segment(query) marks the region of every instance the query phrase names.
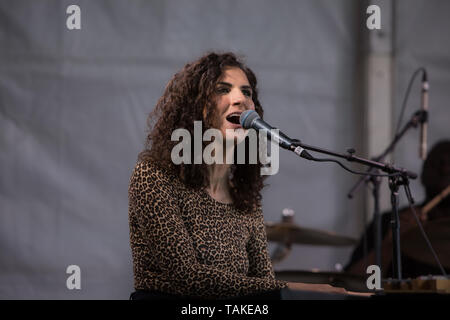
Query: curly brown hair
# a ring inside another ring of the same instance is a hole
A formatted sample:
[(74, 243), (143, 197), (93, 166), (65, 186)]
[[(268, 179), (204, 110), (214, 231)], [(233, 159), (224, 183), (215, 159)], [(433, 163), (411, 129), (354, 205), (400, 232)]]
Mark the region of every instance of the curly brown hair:
[[(183, 69), (174, 75), (167, 85), (162, 95), (148, 118), (149, 132), (147, 136), (145, 150), (138, 155), (140, 160), (150, 160), (162, 167), (171, 169), (180, 179), (184, 184), (195, 189), (207, 187), (209, 183), (207, 166), (205, 163), (199, 164), (189, 164), (183, 163), (176, 166), (171, 159), (171, 151), (178, 141), (171, 141), (172, 132), (176, 129), (182, 128), (188, 130), (193, 138), (194, 134), (194, 121), (202, 121), (202, 127), (204, 131), (212, 127), (216, 106), (214, 97), (217, 83), (226, 68), (238, 67), (245, 73), (252, 89), (252, 99), (257, 113), (263, 118), (263, 109), (258, 99), (257, 80), (255, 74), (233, 53), (219, 53), (211, 52), (191, 63), (186, 64)], [(246, 159), (245, 164), (236, 165), (236, 149), (234, 157), (235, 160), (230, 169), (229, 187), (234, 206), (238, 209), (246, 211), (251, 211), (261, 204), (261, 191), (264, 186), (263, 181), (265, 177), (260, 174), (261, 164), (259, 160), (256, 164), (250, 164), (248, 160), (249, 156), (249, 141), (248, 137), (244, 140)], [(203, 119), (203, 111), (206, 106), (206, 115)], [(204, 148), (207, 143), (202, 143)]]

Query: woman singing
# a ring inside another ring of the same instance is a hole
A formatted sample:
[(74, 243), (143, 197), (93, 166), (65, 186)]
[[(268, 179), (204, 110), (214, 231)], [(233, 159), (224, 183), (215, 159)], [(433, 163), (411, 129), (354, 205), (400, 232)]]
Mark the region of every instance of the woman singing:
[[(262, 118), (263, 110), (258, 98), (257, 81), (254, 73), (231, 53), (220, 54), (210, 53), (187, 65), (170, 80), (149, 119), (150, 131), (147, 138), (146, 148), (139, 156), (139, 160), (132, 174), (129, 189), (129, 210), (130, 240), (133, 259), (135, 292), (131, 298), (173, 298), (188, 297), (211, 298), (250, 297), (279, 297), (281, 289), (289, 286), (293, 288), (333, 292), (332, 286), (291, 284), (275, 279), (267, 248), (267, 242), (261, 207), (261, 192), (264, 177), (260, 174), (261, 164), (231, 164), (226, 155), (235, 153), (236, 144), (240, 142), (248, 144), (248, 139), (243, 139), (246, 133), (239, 124), (239, 115), (245, 110), (255, 110)], [(194, 125), (196, 121), (202, 125), (202, 130), (217, 129), (222, 135), (224, 161), (211, 164), (195, 161), (194, 141), (205, 147), (206, 143), (202, 141), (195, 141)], [(191, 161), (179, 163), (173, 159), (174, 155), (173, 149), (180, 141), (172, 141), (172, 133), (177, 129), (186, 129), (191, 135), (192, 149), (187, 154)], [(230, 137), (229, 132), (240, 132), (240, 138)], [(227, 139), (233, 143), (225, 144)], [(343, 292), (336, 288), (336, 292)]]

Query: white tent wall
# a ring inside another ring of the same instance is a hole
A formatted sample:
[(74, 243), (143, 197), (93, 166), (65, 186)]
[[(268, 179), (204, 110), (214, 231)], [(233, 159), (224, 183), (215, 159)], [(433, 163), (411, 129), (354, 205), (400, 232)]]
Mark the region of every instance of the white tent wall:
[[(448, 35), (450, 28), (450, 21), (447, 16), (450, 11), (450, 2), (444, 0), (422, 1), (404, 1), (396, 1), (396, 15), (395, 26), (396, 30), (395, 53), (395, 73), (396, 81), (394, 118), (396, 122), (392, 125), (396, 126), (402, 104), (408, 84), (413, 73), (420, 67), (425, 67), (428, 75), (429, 89), (428, 151), (439, 141), (444, 139), (450, 140), (450, 93), (448, 89), (450, 85), (450, 39)], [(419, 157), (419, 130), (412, 130), (404, 138), (396, 150), (394, 159), (396, 163), (415, 172), (420, 173), (424, 162)], [(411, 91), (402, 124), (406, 123), (415, 111), (421, 108), (421, 73), (415, 81)], [(411, 183), (411, 190), (416, 202), (420, 203), (425, 200), (425, 191), (422, 186), (419, 178)], [(400, 201), (401, 206), (407, 205), (407, 199), (402, 189)]]
[[(127, 187), (132, 168), (145, 142), (147, 117), (171, 76), (185, 64), (209, 50), (233, 51), (246, 57), (246, 61), (257, 75), (266, 119), (290, 135), (310, 144), (342, 152), (351, 147), (361, 150), (361, 108), (358, 96), (360, 30), (365, 27), (360, 18), (366, 12), (359, 1), (312, 0), (270, 1), (249, 0), (239, 1), (178, 0), (156, 1), (10, 1), (0, 0), (0, 299), (127, 299), (133, 288), (131, 255), (129, 245)], [(361, 234), (364, 212), (360, 194), (356, 200), (347, 200), (346, 194), (356, 178), (335, 165), (310, 163), (280, 149), (280, 171), (266, 181), (270, 184), (263, 192), (263, 208), (266, 221), (278, 221), (284, 207), (295, 209), (295, 221), (303, 226), (328, 230), (356, 237)], [(397, 98), (401, 98), (409, 75), (418, 65), (428, 65), (431, 82), (430, 104), (432, 109), (430, 137), (434, 141), (448, 134), (448, 112), (444, 105), (450, 94), (443, 84), (449, 81), (448, 63), (450, 42), (441, 41), (450, 24), (444, 17), (450, 6), (446, 1), (397, 1), (396, 20), (396, 72), (398, 78), (395, 90)], [(346, 264), (352, 248), (297, 246), (276, 269), (308, 270), (314, 268), (332, 271), (336, 263)], [(409, 136), (396, 154), (396, 159), (402, 166), (419, 171), (420, 163), (413, 158), (416, 140)], [(82, 30), (68, 30), (66, 7), (76, 3), (81, 9)], [(77, 264), (81, 269), (81, 290), (68, 290), (66, 267)], [(420, 188), (413, 184), (413, 191), (420, 196)], [(439, 109), (443, 116), (433, 118)]]

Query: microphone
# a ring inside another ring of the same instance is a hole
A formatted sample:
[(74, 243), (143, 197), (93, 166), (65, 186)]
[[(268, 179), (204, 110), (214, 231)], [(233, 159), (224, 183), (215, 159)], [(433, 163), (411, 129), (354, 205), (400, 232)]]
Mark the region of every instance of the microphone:
[(425, 160), (427, 153), (427, 144), (428, 110), (428, 93), (429, 87), (426, 70), (424, 69), (422, 80), (422, 91), (421, 104), (421, 108), (423, 115), (421, 120), (420, 131), (420, 136), (419, 157), (423, 160)]
[(291, 150), (291, 146), (293, 145), (293, 140), (289, 138), (280, 131), (279, 130), (278, 135), (275, 131), (273, 132), (270, 131), (276, 129), (261, 119), (257, 112), (253, 110), (248, 110), (243, 112), (240, 116), (240, 123), (243, 128), (246, 129), (252, 128), (258, 131), (261, 130), (265, 131), (269, 138), (279, 143), (280, 146), (286, 149)]
[(247, 110), (242, 112), (240, 116), (240, 124), (244, 129), (248, 129), (252, 128), (258, 131), (262, 130), (266, 132), (267, 136), (272, 140), (279, 144), (281, 147), (294, 152), (301, 157), (312, 160), (313, 158), (307, 151), (296, 144), (294, 140), (290, 138), (280, 131), (275, 131), (276, 128), (271, 126), (263, 120), (260, 117), (256, 111), (252, 110)]

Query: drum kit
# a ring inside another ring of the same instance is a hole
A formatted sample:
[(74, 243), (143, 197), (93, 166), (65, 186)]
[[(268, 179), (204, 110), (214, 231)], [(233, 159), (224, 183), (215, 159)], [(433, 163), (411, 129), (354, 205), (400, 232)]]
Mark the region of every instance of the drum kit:
[[(289, 209), (284, 209), (281, 223), (267, 222), (266, 225), (267, 240), (278, 243), (288, 249), (284, 251), (281, 255), (275, 251), (271, 258), (274, 264), (284, 259), (290, 251), (291, 244), (305, 245), (336, 246), (340, 247), (357, 245), (358, 240), (350, 237), (326, 231), (303, 227), (294, 223), (293, 218), (293, 211)], [(295, 282), (328, 284), (349, 290), (363, 292), (368, 291), (366, 284), (366, 277), (359, 275), (341, 272), (326, 272), (299, 270), (301, 271), (284, 270), (286, 271), (276, 271), (275, 274), (277, 279)], [(444, 268), (450, 268), (450, 218), (436, 222), (432, 221), (427, 222), (424, 226), (425, 231), (434, 247)], [(422, 263), (431, 265), (435, 265), (435, 260), (426, 244), (418, 227), (410, 229), (402, 235), (402, 242), (406, 244), (402, 248), (402, 253), (411, 258)]]
[[(352, 246), (357, 244), (357, 239), (327, 231), (303, 227), (295, 224), (293, 220), (294, 212), (290, 209), (284, 209), (282, 215), (282, 221), (278, 223), (270, 222), (265, 222), (267, 239), (272, 242), (276, 242), (281, 244), (288, 248), (287, 252), (279, 253), (276, 249), (271, 258), (273, 263), (279, 262), (285, 258), (289, 252), (291, 244), (306, 245), (333, 246)], [(325, 272), (300, 270), (300, 271), (285, 270), (283, 271), (275, 271), (276, 279), (294, 282), (325, 284), (329, 284), (338, 287), (342, 287), (352, 291), (358, 291), (362, 292), (367, 291), (364, 278), (357, 275), (353, 275), (341, 272)]]

